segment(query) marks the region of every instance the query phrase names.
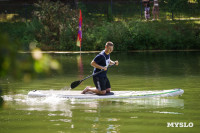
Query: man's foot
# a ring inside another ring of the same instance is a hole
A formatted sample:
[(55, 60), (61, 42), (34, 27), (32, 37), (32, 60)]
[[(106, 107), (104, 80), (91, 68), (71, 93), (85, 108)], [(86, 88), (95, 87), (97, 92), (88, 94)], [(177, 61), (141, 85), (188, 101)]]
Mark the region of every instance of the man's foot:
[(87, 86), (82, 92), (81, 94), (85, 94), (88, 90), (90, 87), (91, 86)]

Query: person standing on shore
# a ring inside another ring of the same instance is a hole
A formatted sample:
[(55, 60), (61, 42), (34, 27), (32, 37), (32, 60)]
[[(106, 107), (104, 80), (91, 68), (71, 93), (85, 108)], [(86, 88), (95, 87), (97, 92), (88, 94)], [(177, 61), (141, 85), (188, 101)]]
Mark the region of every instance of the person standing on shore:
[(157, 16), (157, 19), (159, 19), (159, 5), (158, 0), (154, 0), (154, 3), (152, 11), (153, 17), (154, 18), (151, 20), (155, 20)]
[(144, 5), (145, 9), (144, 13), (146, 21), (147, 19), (147, 22), (150, 18), (150, 1), (148, 0), (143, 0)]

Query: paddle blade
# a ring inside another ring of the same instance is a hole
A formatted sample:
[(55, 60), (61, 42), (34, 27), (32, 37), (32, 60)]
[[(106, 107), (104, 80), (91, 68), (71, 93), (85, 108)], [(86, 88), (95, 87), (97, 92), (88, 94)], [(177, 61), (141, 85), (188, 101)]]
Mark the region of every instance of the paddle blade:
[(79, 85), (82, 81), (73, 81), (75, 82), (71, 83), (71, 89), (73, 89)]

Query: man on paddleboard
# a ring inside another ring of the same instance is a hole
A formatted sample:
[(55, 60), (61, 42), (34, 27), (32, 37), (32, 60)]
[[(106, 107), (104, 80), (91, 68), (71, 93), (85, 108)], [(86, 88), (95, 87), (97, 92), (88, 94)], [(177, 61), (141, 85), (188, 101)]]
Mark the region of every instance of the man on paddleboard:
[(114, 61), (110, 60), (110, 54), (113, 50), (114, 44), (110, 41), (106, 43), (105, 47), (106, 48), (102, 51), (92, 60), (91, 65), (92, 67), (93, 65), (94, 69), (93, 73), (96, 73), (102, 70), (104, 70), (104, 71), (94, 76), (93, 77), (93, 81), (96, 87), (95, 89), (91, 89), (91, 88), (92, 87), (88, 86), (83, 90), (82, 94), (84, 94), (89, 91), (98, 94), (103, 95), (107, 93), (110, 93), (111, 89), (111, 86), (106, 74), (107, 74), (107, 67), (110, 65), (118, 65), (119, 63), (118, 61)]

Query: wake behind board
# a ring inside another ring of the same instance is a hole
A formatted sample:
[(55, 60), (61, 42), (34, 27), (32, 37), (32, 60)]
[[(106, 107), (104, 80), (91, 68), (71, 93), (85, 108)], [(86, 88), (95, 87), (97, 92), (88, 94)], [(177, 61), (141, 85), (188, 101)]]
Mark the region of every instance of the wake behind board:
[(30, 97), (50, 97), (52, 96), (60, 98), (64, 98), (85, 99), (112, 99), (110, 98), (118, 99), (123, 98), (121, 99), (130, 98), (141, 98), (158, 97), (173, 97), (182, 95), (184, 92), (184, 90), (180, 89), (171, 89), (169, 90), (162, 90), (144, 91), (112, 91), (112, 92), (105, 95), (98, 95), (89, 93), (87, 94), (81, 94), (82, 91), (72, 91), (54, 90), (34, 90), (29, 92), (28, 95)]

